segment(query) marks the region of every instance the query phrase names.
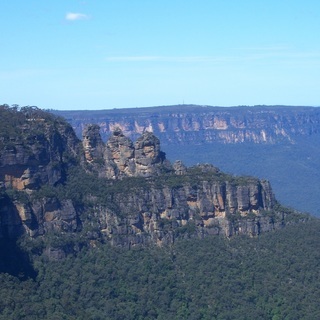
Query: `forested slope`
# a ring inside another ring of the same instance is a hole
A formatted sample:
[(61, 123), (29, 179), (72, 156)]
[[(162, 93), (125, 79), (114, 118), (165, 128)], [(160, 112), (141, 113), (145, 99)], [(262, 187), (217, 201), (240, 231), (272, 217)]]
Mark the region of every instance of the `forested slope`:
[(128, 250), (105, 245), (80, 252), (77, 256), (72, 256), (60, 261), (48, 261), (43, 257), (36, 258), (33, 265), (38, 273), (37, 278), (22, 281), (6, 274), (0, 274), (0, 319), (147, 319), (271, 319), (305, 319), (314, 320), (320, 317), (319, 297), (320, 291), (320, 254), (319, 250), (320, 232), (320, 222), (316, 220), (300, 225), (294, 225), (274, 232), (261, 235), (257, 238), (237, 237), (230, 240), (222, 237), (217, 237), (200, 240), (181, 240), (171, 247), (160, 248), (153, 247)]

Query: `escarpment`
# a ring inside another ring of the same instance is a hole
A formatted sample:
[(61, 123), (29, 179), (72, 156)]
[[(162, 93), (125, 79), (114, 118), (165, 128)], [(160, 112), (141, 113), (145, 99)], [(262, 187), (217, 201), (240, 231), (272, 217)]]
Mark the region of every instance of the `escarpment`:
[(199, 165), (187, 168), (181, 161), (177, 161), (172, 165), (161, 150), (159, 140), (153, 133), (145, 131), (135, 142), (125, 136), (120, 128), (116, 128), (105, 144), (102, 140), (99, 125), (89, 125), (84, 129), (82, 141), (78, 140), (70, 126), (64, 121), (37, 109), (14, 110), (4, 106), (0, 110), (2, 119), (6, 117), (16, 123), (14, 130), (1, 132), (0, 148), (0, 239), (16, 239), (23, 235), (31, 239), (43, 239), (47, 251), (54, 257), (60, 257), (75, 247), (62, 248), (47, 239), (70, 236), (74, 239), (79, 239), (87, 245), (93, 245), (97, 242), (110, 242), (114, 245), (127, 246), (153, 244), (170, 244), (180, 238), (204, 237), (212, 235), (232, 236), (236, 234), (255, 236), (263, 232), (284, 227), (288, 222), (305, 220), (306, 216), (280, 206), (274, 196), (269, 182), (251, 177), (238, 177), (226, 174), (211, 165)]
[(0, 143), (0, 180), (6, 187), (10, 187), (16, 190), (30, 192), (46, 184), (53, 185), (64, 182), (67, 167), (79, 153), (79, 141), (70, 125), (63, 120), (38, 109), (26, 108), (19, 112), (5, 109), (0, 109), (1, 114)]
[[(214, 168), (209, 172), (204, 173), (203, 168), (199, 167), (189, 168), (184, 179), (176, 179), (181, 176), (172, 176), (164, 178), (167, 183), (157, 180), (149, 180), (147, 184), (140, 186), (138, 182), (133, 188), (128, 187), (126, 191), (114, 192), (112, 196), (117, 206), (117, 210), (122, 213), (114, 219), (114, 213), (106, 207), (98, 219), (105, 219), (106, 215), (110, 220), (105, 224), (104, 235), (116, 243), (124, 241), (127, 245), (133, 245), (142, 242), (170, 243), (179, 237), (204, 237), (212, 234), (231, 236), (235, 234), (247, 234), (252, 236), (283, 226), (285, 219), (283, 213), (278, 213), (273, 216), (268, 216), (268, 212), (274, 209), (276, 203), (268, 182), (251, 179), (244, 186), (240, 181), (230, 180)], [(130, 234), (130, 240), (124, 235)]]
[(319, 181), (320, 177), (320, 165), (318, 160), (320, 149), (320, 107), (292, 106), (254, 106), (220, 107), (183, 104), (178, 105), (124, 109), (53, 111), (66, 118), (80, 138), (85, 125), (89, 123), (97, 123), (100, 127), (103, 141), (107, 141), (116, 127), (120, 127), (124, 135), (134, 141), (145, 131), (151, 132), (161, 141), (161, 145), (167, 156), (173, 163), (178, 158), (189, 166), (199, 163), (208, 162), (216, 165), (223, 170), (238, 175), (251, 175), (270, 180), (279, 200), (283, 203), (294, 207), (299, 210), (309, 212), (316, 216), (320, 215), (318, 196), (320, 189)]
[(132, 139), (136, 139), (145, 131), (153, 132), (161, 141), (163, 145), (191, 145), (216, 143), (223, 144), (240, 144), (245, 143), (260, 144), (295, 143), (299, 137), (318, 135), (320, 131), (320, 115), (319, 108), (307, 107), (263, 106), (248, 107), (248, 106), (224, 108), (220, 107), (189, 105), (178, 105), (174, 106), (164, 106), (144, 108), (121, 109), (88, 111), (56, 111), (54, 112), (67, 118), (79, 136), (87, 123), (97, 123), (101, 127), (103, 139), (107, 139), (118, 126), (124, 133)]

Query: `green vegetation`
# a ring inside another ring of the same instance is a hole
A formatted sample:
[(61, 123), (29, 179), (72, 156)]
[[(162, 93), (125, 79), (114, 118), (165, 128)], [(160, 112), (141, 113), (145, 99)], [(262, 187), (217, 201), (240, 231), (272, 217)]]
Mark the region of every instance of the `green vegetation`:
[[(51, 198), (61, 201), (70, 199), (78, 210), (79, 218), (83, 224), (77, 232), (51, 231), (34, 239), (28, 236), (19, 238), (18, 242), (0, 239), (0, 308), (0, 319), (184, 319), (320, 319), (318, 300), (320, 292), (320, 254), (319, 249), (320, 221), (303, 216), (279, 205), (274, 209), (278, 212), (289, 215), (295, 221), (304, 219), (305, 223), (294, 224), (280, 231), (264, 234), (256, 238), (240, 237), (229, 239), (219, 236), (203, 239), (196, 239), (196, 221), (179, 227), (175, 219), (160, 219), (159, 224), (164, 231), (169, 231), (181, 239), (173, 244), (162, 248), (151, 246), (134, 247), (129, 250), (110, 246), (99, 234), (101, 230), (94, 212), (96, 207), (103, 206), (120, 215), (124, 215), (117, 200), (155, 188), (179, 189), (186, 184), (196, 189), (205, 182), (229, 183), (235, 185), (245, 185), (258, 180), (251, 177), (237, 177), (225, 174), (211, 166), (196, 166), (189, 169), (186, 175), (178, 176), (167, 172), (158, 177), (148, 178), (125, 178), (119, 181), (98, 178), (98, 174), (88, 172), (85, 168), (70, 165), (65, 168), (66, 179), (61, 180), (57, 185), (45, 185), (30, 195), (11, 189), (0, 189), (1, 205), (10, 200), (26, 204), (30, 201)], [(64, 120), (46, 114), (36, 108), (24, 108), (0, 106), (1, 146), (5, 148), (14, 148), (17, 142), (29, 147), (31, 139), (36, 144), (41, 137), (52, 138), (50, 130), (46, 123), (66, 129)], [(277, 220), (277, 212), (264, 211), (263, 215)], [(62, 165), (60, 160), (50, 162), (53, 168), (60, 169)], [(236, 220), (246, 219), (236, 213), (228, 218)], [(76, 162), (74, 156), (66, 154), (64, 158)]]
[(68, 126), (67, 122), (61, 117), (59, 117), (44, 111), (36, 107), (19, 107), (16, 105), (12, 107), (5, 105), (0, 105), (0, 138), (1, 136), (0, 146), (10, 147), (10, 141), (23, 141), (30, 142), (39, 136), (43, 136), (45, 131), (44, 128), (49, 129), (48, 123), (57, 126), (62, 124)]
[(163, 187), (164, 185), (168, 186), (172, 188), (178, 188), (186, 184), (189, 184), (193, 186), (197, 186), (205, 182), (217, 182), (222, 184), (227, 183), (237, 186), (243, 185), (247, 185), (252, 182), (257, 184), (258, 179), (253, 177), (247, 176), (242, 176), (240, 177), (225, 173), (220, 171), (216, 168), (212, 166), (199, 166), (197, 165), (192, 167), (188, 168), (186, 174), (182, 175), (168, 174), (164, 174), (156, 178), (154, 182), (156, 186)]
[(320, 309), (318, 301), (320, 292), (320, 253), (319, 249), (320, 233), (320, 222), (316, 220), (303, 224), (290, 226), (280, 231), (264, 234), (258, 238), (236, 237), (230, 240), (222, 237), (216, 237), (199, 240), (181, 240), (170, 248), (148, 247), (129, 250), (100, 245), (90, 249), (85, 248), (76, 256), (71, 256), (59, 261), (48, 261), (44, 256), (35, 258), (33, 264), (38, 274), (36, 278), (22, 281), (7, 274), (0, 274), (0, 319), (80, 319), (238, 319), (242, 320), (259, 319), (320, 319)]
[(4, 191), (2, 191), (2, 195), (5, 196), (9, 197), (12, 201), (17, 201), (22, 204), (27, 204), (29, 201), (28, 195), (25, 192), (16, 190), (11, 188), (9, 188)]

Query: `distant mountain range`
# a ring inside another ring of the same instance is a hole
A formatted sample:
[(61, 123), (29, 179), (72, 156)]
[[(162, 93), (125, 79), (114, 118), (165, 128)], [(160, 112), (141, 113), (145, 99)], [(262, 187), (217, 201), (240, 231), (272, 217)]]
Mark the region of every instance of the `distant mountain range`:
[(278, 199), (284, 204), (320, 216), (319, 201), (320, 187), (320, 108), (316, 107), (290, 106), (218, 107), (191, 105), (175, 105), (143, 108), (100, 110), (51, 111), (56, 114), (66, 118), (75, 130), (76, 134), (81, 138), (84, 127), (91, 122), (99, 125), (102, 138), (104, 142), (118, 126), (129, 139), (135, 140), (145, 131), (153, 132), (161, 141), (162, 148), (166, 153), (169, 160), (181, 159), (186, 165), (206, 162), (214, 165), (225, 171), (241, 175), (252, 175), (270, 180)]

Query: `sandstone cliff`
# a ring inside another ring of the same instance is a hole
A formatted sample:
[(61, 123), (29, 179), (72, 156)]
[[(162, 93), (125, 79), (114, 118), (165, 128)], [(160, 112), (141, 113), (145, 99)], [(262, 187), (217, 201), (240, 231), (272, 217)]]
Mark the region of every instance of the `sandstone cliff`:
[(320, 151), (320, 107), (278, 106), (245, 106), (228, 108), (192, 105), (177, 105), (175, 106), (87, 111), (56, 111), (60, 115), (64, 116), (73, 127), (79, 137), (87, 123), (97, 123), (100, 127), (102, 140), (107, 141), (116, 127), (120, 127), (124, 135), (134, 141), (145, 131), (149, 131), (159, 138), (168, 158), (172, 161), (180, 158), (188, 167), (197, 163), (209, 162), (228, 172), (239, 175), (251, 175), (270, 180), (278, 199), (286, 205), (320, 216), (319, 206), (320, 178), (320, 164), (318, 160)]
[[(117, 208), (99, 207), (96, 212), (99, 225), (103, 227), (100, 231), (102, 235), (116, 244), (134, 245), (140, 243), (171, 243), (180, 237), (204, 237), (210, 235), (219, 235), (231, 236), (235, 234), (246, 234), (252, 236), (281, 227), (285, 224), (286, 218), (283, 212), (276, 212), (276, 203), (268, 182), (255, 179), (248, 179), (244, 185), (242, 181), (225, 176), (212, 166), (198, 166), (193, 168), (189, 168), (184, 176), (168, 176), (159, 180), (151, 180), (141, 185), (137, 183), (133, 188), (127, 185), (127, 189), (114, 192), (110, 195)], [(269, 214), (274, 210), (273, 215)]]
[[(35, 236), (43, 233), (45, 218), (46, 213), (40, 214), (38, 205), (32, 198), (32, 194), (43, 187), (52, 187), (65, 183), (68, 167), (77, 161), (78, 155), (81, 151), (81, 145), (72, 128), (64, 120), (36, 108), (24, 108), (20, 111), (0, 105), (0, 116), (1, 120), (0, 133), (0, 214), (1, 219), (0, 238), (4, 237), (15, 238), (25, 233)], [(53, 201), (49, 198), (48, 202)]]
[(299, 136), (308, 136), (320, 133), (320, 113), (319, 108), (305, 107), (291, 107), (277, 106), (233, 107), (226, 108), (206, 106), (186, 105), (170, 106), (143, 108), (121, 109), (90, 111), (53, 111), (66, 118), (80, 136), (83, 129), (88, 123), (97, 123), (101, 128), (103, 141), (107, 139), (118, 126), (126, 136), (135, 139), (145, 131), (153, 132), (158, 137), (163, 145), (179, 144), (184, 145), (206, 143), (213, 143), (234, 144), (247, 142), (252, 143), (274, 144), (281, 142), (294, 143)]
[(134, 143), (117, 127), (106, 143), (101, 140), (99, 125), (88, 125), (83, 133), (83, 141), (78, 140), (69, 125), (61, 119), (51, 116), (37, 109), (13, 110), (4, 106), (0, 111), (3, 117), (18, 117), (19, 121), (12, 132), (2, 131), (0, 162), (0, 239), (15, 239), (23, 235), (31, 239), (44, 239), (48, 255), (59, 257), (64, 255), (65, 249), (56, 250), (50, 239), (71, 235), (84, 242), (93, 244), (97, 241), (109, 241), (115, 245), (128, 246), (155, 243), (159, 245), (173, 243), (178, 237), (203, 237), (215, 234), (229, 236), (236, 234), (258, 235), (263, 232), (283, 227), (287, 222), (306, 218), (280, 206), (275, 199), (269, 182), (250, 177), (237, 177), (226, 174), (211, 165), (199, 165), (187, 169), (180, 160), (171, 165), (160, 148), (160, 141), (153, 133), (145, 131)]
[[(159, 139), (149, 132), (143, 133), (134, 144), (129, 138), (124, 135), (120, 128), (115, 128), (115, 130), (108, 140), (106, 144), (103, 143), (100, 135), (99, 126), (95, 125), (89, 125), (85, 127), (83, 134), (83, 145), (85, 152), (85, 156), (87, 163), (93, 165), (100, 175), (110, 179), (115, 179), (124, 177), (139, 176), (148, 177), (157, 175), (171, 169), (170, 163), (166, 160), (165, 155), (160, 149), (160, 143)], [(100, 164), (100, 166), (94, 166), (94, 164)]]

